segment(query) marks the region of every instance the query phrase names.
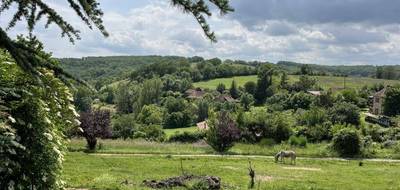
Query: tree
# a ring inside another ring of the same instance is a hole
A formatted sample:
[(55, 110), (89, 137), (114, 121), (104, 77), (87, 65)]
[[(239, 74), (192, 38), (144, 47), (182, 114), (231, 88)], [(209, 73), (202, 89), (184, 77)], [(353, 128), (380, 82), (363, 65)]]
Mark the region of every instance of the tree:
[[(57, 78), (55, 72), (44, 68), (36, 69), (41, 74), (36, 78), (27, 73), (16, 64), (14, 59), (7, 52), (0, 48), (0, 163), (0, 189), (61, 189), (62, 185), (60, 177), (62, 168), (62, 162), (66, 148), (65, 143), (65, 133), (79, 125), (76, 119), (78, 115), (75, 111), (73, 104), (73, 96), (68, 87), (64, 85), (63, 81)], [(31, 41), (30, 45), (35, 53), (49, 58), (49, 54), (44, 53), (41, 44), (37, 41)], [(57, 64), (55, 60), (48, 58), (47, 62)], [(36, 79), (41, 81), (40, 87), (36, 84)], [(0, 42), (1, 46), (4, 44)]]
[(97, 143), (97, 138), (104, 138), (111, 137), (110, 120), (110, 111), (106, 110), (94, 110), (89, 112), (81, 113), (80, 120), (81, 124), (80, 127), (81, 127), (83, 131), (83, 135), (87, 141), (89, 150), (95, 150)]
[(206, 142), (216, 151), (220, 153), (223, 153), (227, 151), (233, 146), (236, 141), (240, 139), (241, 133), (239, 129), (236, 125), (236, 122), (231, 118), (227, 112), (220, 112), (217, 117), (216, 119), (212, 119), (208, 122), (209, 128), (206, 133)]
[(116, 108), (118, 113), (127, 114), (132, 113), (134, 108), (133, 108), (135, 100), (135, 94), (136, 96), (138, 90), (137, 89), (135, 86), (131, 86), (129, 83), (125, 83), (123, 82), (118, 85), (115, 96)]
[(154, 79), (145, 80), (141, 88), (139, 97), (137, 110), (141, 110), (141, 109), (144, 105), (155, 104), (159, 103), (162, 92), (163, 84), (160, 78), (152, 78)]
[(193, 117), (192, 119), (192, 114), (190, 111), (189, 106), (190, 106), (186, 100), (182, 98), (178, 98), (168, 97), (165, 102), (165, 106), (167, 113), (165, 116), (163, 126), (164, 124), (164, 128), (179, 128), (190, 127)]
[(303, 64), (301, 67), (300, 71), (301, 75), (311, 75), (313, 74), (311, 66), (307, 64)]
[(210, 108), (209, 102), (205, 101), (207, 100), (202, 99), (197, 102), (197, 116), (198, 114), (197, 121), (200, 122), (205, 120), (208, 118), (209, 108), (210, 110), (209, 106)]
[(360, 136), (356, 130), (351, 128), (352, 127), (348, 127), (338, 131), (335, 135), (334, 133), (333, 141), (332, 142), (333, 146), (332, 146), (334, 150), (338, 152), (340, 156), (349, 156), (351, 157), (356, 155), (360, 153), (361, 147), (361, 140)]
[(78, 111), (83, 112), (87, 112), (91, 110), (91, 106), (92, 102), (91, 92), (88, 88), (82, 87), (78, 87), (77, 91), (74, 94), (74, 101), (75, 107)]
[(243, 93), (240, 99), (240, 102), (246, 111), (248, 111), (253, 103), (254, 103), (254, 99), (252, 95), (248, 93)]
[(400, 115), (400, 87), (387, 87), (385, 94), (385, 97), (383, 105), (383, 110), (385, 115), (392, 116)]
[(283, 72), (281, 76), (280, 83), (280, 88), (285, 89), (287, 88), (289, 84), (288, 83), (288, 77), (286, 72)]
[(135, 118), (131, 115), (121, 115), (113, 122), (112, 133), (113, 138), (123, 138), (124, 140), (129, 138), (133, 138), (134, 133), (136, 129), (136, 123)]
[(240, 97), (238, 88), (237, 87), (235, 80), (233, 80), (231, 84), (231, 86), (229, 90), (230, 94), (232, 97), (232, 98), (236, 99)]
[(137, 117), (137, 120), (143, 124), (150, 125), (161, 125), (163, 121), (163, 118), (164, 112), (162, 108), (156, 105), (153, 104), (149, 105), (144, 105), (141, 111)]
[(252, 81), (249, 81), (245, 83), (244, 86), (245, 92), (246, 92), (254, 96), (256, 91), (257, 85), (256, 83)]
[(299, 92), (291, 95), (288, 103), (288, 107), (286, 108), (293, 109), (297, 109), (301, 108), (302, 109), (309, 109), (312, 103), (314, 102), (315, 98), (315, 97), (309, 94), (303, 92)]
[(292, 85), (291, 90), (294, 91), (300, 92), (301, 91), (307, 91), (313, 89), (315, 87), (316, 83), (317, 82), (315, 78), (303, 75), (301, 77), (300, 75), (299, 81), (296, 82)]
[(274, 70), (273, 70), (272, 66), (268, 65), (262, 65), (259, 70), (258, 73), (257, 90), (256, 88), (255, 99), (257, 104), (259, 105), (264, 104), (267, 98), (273, 94), (270, 88), (270, 87), (272, 84), (272, 78)]
[(341, 102), (333, 105), (333, 107), (329, 109), (329, 115), (332, 123), (337, 124), (349, 124), (358, 125), (360, 122), (360, 113), (359, 109), (356, 105), (349, 103), (345, 102)]
[(219, 83), (217, 86), (216, 90), (220, 93), (223, 94), (226, 88), (224, 84), (223, 83)]

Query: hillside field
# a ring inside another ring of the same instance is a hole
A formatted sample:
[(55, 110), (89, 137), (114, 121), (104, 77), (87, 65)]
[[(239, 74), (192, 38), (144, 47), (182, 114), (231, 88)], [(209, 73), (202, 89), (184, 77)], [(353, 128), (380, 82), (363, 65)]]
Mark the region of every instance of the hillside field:
[[(251, 81), (257, 82), (257, 75), (252, 75), (250, 76), (242, 76), (216, 79), (207, 81), (198, 82), (193, 84), (195, 88), (196, 87), (212, 89), (216, 89), (217, 85), (221, 83), (225, 84), (226, 87), (229, 88), (231, 84), (232, 80), (235, 80), (239, 86), (243, 86), (246, 82)], [(360, 88), (366, 85), (370, 86), (375, 84), (379, 84), (381, 83), (387, 85), (400, 84), (400, 81), (396, 80), (391, 80), (377, 79), (365, 77), (346, 77), (346, 88)], [(317, 80), (318, 85), (325, 89), (333, 88), (334, 89), (340, 89), (344, 87), (344, 79), (343, 77), (325, 76), (314, 76)], [(289, 83), (293, 83), (296, 81), (298, 81), (300, 76), (296, 75), (289, 75)], [(277, 82), (279, 81), (279, 77), (275, 77), (274, 81)]]

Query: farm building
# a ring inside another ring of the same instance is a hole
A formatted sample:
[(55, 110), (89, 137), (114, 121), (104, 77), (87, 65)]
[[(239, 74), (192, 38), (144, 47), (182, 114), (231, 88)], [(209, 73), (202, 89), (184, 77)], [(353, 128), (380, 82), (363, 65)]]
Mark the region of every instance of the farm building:
[(370, 108), (370, 112), (373, 114), (378, 115), (382, 115), (383, 113), (383, 105), (386, 89), (386, 88), (383, 89), (377, 92), (373, 95), (372, 101), (372, 106)]

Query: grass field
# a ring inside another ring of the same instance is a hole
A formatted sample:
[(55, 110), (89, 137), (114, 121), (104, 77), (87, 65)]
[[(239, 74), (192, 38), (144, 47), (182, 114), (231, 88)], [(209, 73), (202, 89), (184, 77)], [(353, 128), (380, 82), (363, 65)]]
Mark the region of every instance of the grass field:
[(400, 180), (397, 179), (400, 174), (400, 163), (396, 162), (380, 162), (364, 161), (363, 166), (359, 167), (359, 161), (316, 160), (312, 159), (298, 159), (296, 165), (282, 164), (274, 163), (273, 159), (269, 158), (237, 158), (228, 156), (208, 157), (199, 157), (189, 156), (185, 157), (165, 156), (102, 155), (98, 154), (87, 154), (80, 152), (72, 152), (67, 155), (64, 164), (63, 178), (69, 188), (108, 189), (118, 189), (122, 190), (139, 189), (147, 189), (142, 185), (142, 181), (148, 179), (154, 179), (158, 180), (170, 177), (181, 175), (181, 161), (185, 172), (197, 175), (213, 175), (221, 178), (224, 189), (247, 189), (249, 180), (248, 175), (248, 163), (249, 159), (253, 162), (256, 175), (256, 188), (261, 189), (285, 190), (290, 189), (330, 189), (353, 190), (378, 189), (400, 189)]
[[(101, 144), (101, 149), (97, 150), (98, 153), (127, 154), (170, 154), (189, 155), (210, 154), (214, 154), (214, 152), (210, 146), (203, 142), (190, 144), (178, 143), (167, 143), (149, 142), (142, 140), (99, 140), (99, 144)], [(283, 143), (277, 145), (265, 146), (266, 145), (250, 144), (238, 143), (227, 153), (233, 155), (258, 155), (271, 156), (281, 150), (286, 150), (288, 149), (295, 150), (298, 156), (305, 157), (336, 157), (337, 155), (329, 149), (327, 143), (320, 143), (316, 144), (308, 143), (306, 148), (296, 147), (291, 147), (290, 145)], [(400, 159), (400, 153), (396, 153), (393, 149), (378, 149), (375, 155), (371, 157), (377, 158)], [(68, 146), (69, 150), (73, 152), (85, 150), (86, 142), (82, 139), (72, 139)]]
[[(223, 78), (206, 81), (199, 82), (192, 84), (196, 87), (206, 88), (211, 89), (215, 89), (219, 83), (223, 83), (228, 88), (230, 87), (232, 80), (235, 80), (239, 86), (243, 86), (246, 82), (251, 81), (257, 82), (257, 78), (256, 74), (251, 76), (242, 76), (227, 78)], [(346, 88), (360, 88), (366, 85), (372, 85), (381, 83), (387, 85), (400, 84), (400, 80), (390, 80), (378, 79), (362, 77), (346, 77)], [(344, 87), (344, 77), (322, 76), (315, 76), (318, 82), (318, 85), (325, 89), (333, 88), (335, 89), (339, 89)], [(299, 80), (299, 75), (289, 75), (289, 83), (293, 83)], [(275, 82), (278, 82), (278, 77), (275, 77)]]

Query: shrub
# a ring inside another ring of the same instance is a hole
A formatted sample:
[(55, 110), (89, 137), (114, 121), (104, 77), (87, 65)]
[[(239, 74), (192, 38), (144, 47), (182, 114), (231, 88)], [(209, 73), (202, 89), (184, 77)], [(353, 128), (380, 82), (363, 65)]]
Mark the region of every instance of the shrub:
[(157, 125), (161, 125), (163, 120), (163, 110), (159, 106), (152, 104), (151, 105), (147, 105), (143, 106), (140, 113), (138, 114), (137, 119), (137, 120), (143, 124), (150, 125), (154, 124)]
[(223, 153), (227, 151), (233, 146), (236, 141), (240, 139), (240, 131), (235, 122), (229, 115), (227, 112), (220, 112), (217, 118), (215, 119), (211, 119), (209, 123), (209, 128), (206, 133), (206, 142), (216, 151), (220, 153)]
[(259, 143), (259, 145), (266, 146), (272, 146), (276, 144), (275, 140), (271, 138), (263, 138)]
[(295, 146), (306, 147), (307, 143), (307, 138), (303, 136), (298, 137), (296, 136), (291, 136), (288, 141), (290, 145)]
[(298, 92), (300, 93), (293, 94), (290, 98), (288, 104), (288, 109), (295, 109), (295, 110), (300, 108), (303, 109), (309, 109), (312, 103), (313, 103), (315, 99), (312, 95), (302, 92)]
[(334, 135), (332, 143), (333, 147), (334, 150), (339, 153), (340, 156), (349, 156), (351, 157), (356, 155), (360, 153), (361, 147), (361, 140), (360, 136), (356, 130), (348, 127), (340, 130), (335, 134)]
[(170, 129), (177, 128), (181, 128), (190, 127), (191, 123), (191, 119), (190, 115), (191, 114), (186, 111), (182, 112), (175, 112), (167, 114), (164, 122), (164, 128)]
[(171, 142), (191, 143), (197, 142), (203, 139), (205, 135), (204, 133), (200, 132), (188, 132), (186, 131), (182, 133), (177, 133), (171, 136), (168, 141)]
[(143, 126), (139, 127), (138, 132), (134, 134), (134, 138), (142, 138), (148, 141), (153, 141), (162, 142), (165, 140), (166, 136), (166, 135), (161, 126), (157, 125), (149, 125), (147, 126)]
[(110, 111), (106, 110), (96, 110), (89, 112), (81, 113), (80, 121), (81, 123), (80, 127), (82, 128), (83, 132), (83, 136), (86, 138), (88, 147), (89, 150), (93, 150), (96, 148), (97, 140), (98, 137), (103, 138), (111, 137), (110, 120)]
[(134, 115), (122, 115), (115, 120), (113, 124), (113, 137), (116, 138), (121, 138), (125, 139), (129, 138), (133, 138), (133, 134), (134, 135), (136, 122), (133, 116)]
[(360, 112), (359, 108), (355, 105), (350, 103), (344, 102), (340, 102), (342, 103), (336, 103), (329, 111), (329, 115), (333, 124), (343, 124), (347, 123), (349, 124), (358, 125), (360, 122)]
[(397, 142), (397, 145), (394, 146), (394, 152), (400, 154), (400, 142)]
[(328, 118), (325, 110), (323, 109), (314, 107), (309, 110), (304, 112), (304, 113), (299, 114), (298, 121), (298, 123), (301, 125), (314, 126), (321, 124), (322, 124), (327, 121)]

